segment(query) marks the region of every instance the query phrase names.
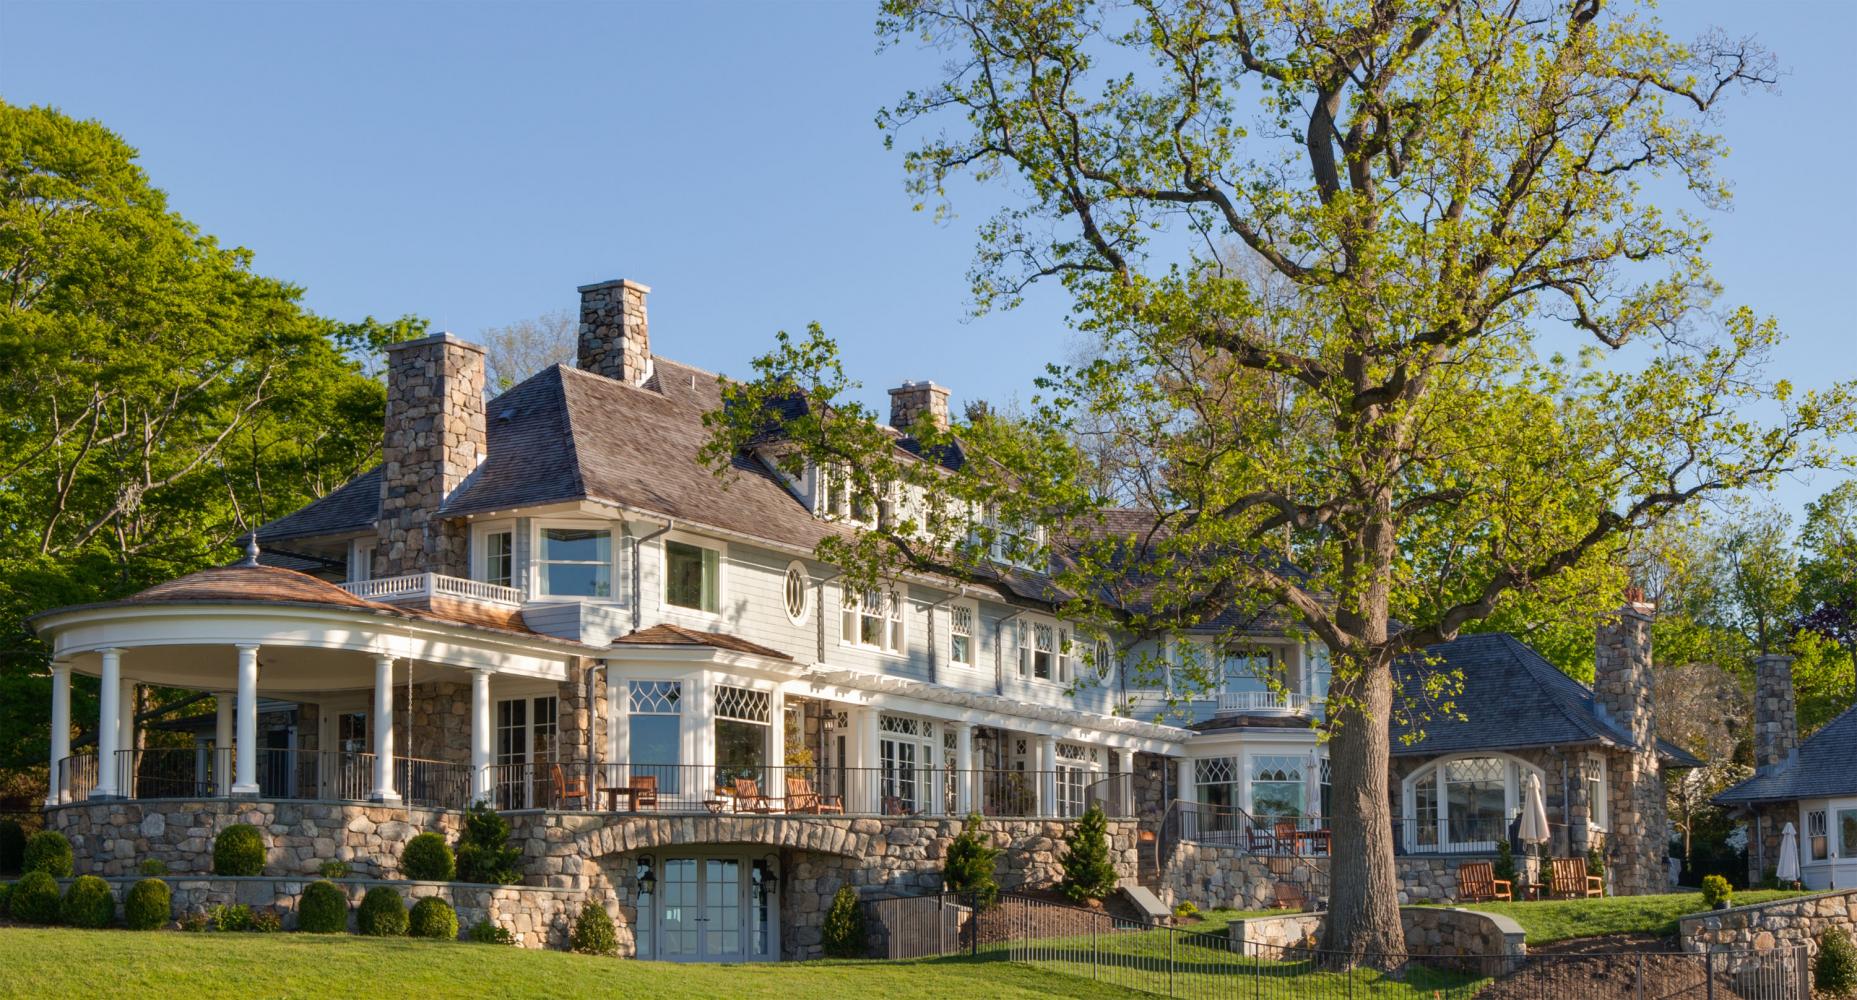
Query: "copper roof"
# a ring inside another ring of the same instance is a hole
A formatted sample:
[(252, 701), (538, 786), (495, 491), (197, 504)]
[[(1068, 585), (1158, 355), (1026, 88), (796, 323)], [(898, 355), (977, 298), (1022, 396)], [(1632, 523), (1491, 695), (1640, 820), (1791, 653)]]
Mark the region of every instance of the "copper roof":
[(271, 566), (234, 565), (209, 568), (155, 585), (124, 599), (122, 603), (197, 602), (305, 603), (374, 610), (396, 610), (387, 605), (357, 597), (337, 585), (297, 571)]
[(791, 657), (776, 650), (730, 635), (694, 630), (671, 624), (659, 624), (613, 640), (614, 644), (643, 645), (697, 645), (791, 661)]

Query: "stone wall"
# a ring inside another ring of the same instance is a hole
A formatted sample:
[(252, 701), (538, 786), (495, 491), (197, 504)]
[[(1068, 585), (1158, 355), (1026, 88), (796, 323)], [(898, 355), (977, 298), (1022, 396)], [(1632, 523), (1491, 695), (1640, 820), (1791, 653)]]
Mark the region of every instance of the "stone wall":
[[(569, 662), (568, 678), (559, 685), (557, 732), (557, 757), (563, 764), (600, 763), (603, 759), (607, 743), (607, 687), (601, 666), (590, 658), (580, 657)], [(592, 690), (589, 698), (589, 675), (592, 675)], [(591, 748), (588, 742), (591, 728)]]
[[(1514, 920), (1504, 916), (1457, 908), (1429, 906), (1407, 906), (1400, 909), (1406, 951), (1421, 958), (1429, 965), (1455, 968), (1481, 975), (1498, 975), (1516, 968), (1526, 955), (1525, 932)], [(1318, 948), (1326, 913), (1297, 913), (1232, 921), (1228, 932), (1235, 951), (1267, 957), (1281, 950), (1306, 950)]]
[(388, 346), (385, 432), (383, 441), (381, 498), (373, 576), (390, 577), (423, 572), (469, 577), (467, 522), (436, 517), (443, 500), (473, 472), (486, 452), (483, 349), (446, 333)]
[[(1758, 954), (1782, 948), (1804, 945), (1814, 957), (1817, 951), (1817, 938), (1827, 929), (1839, 929), (1857, 941), (1857, 888), (1707, 912), (1682, 919), (1679, 923), (1679, 939), (1683, 950), (1698, 953), (1709, 951), (1734, 953), (1730, 961), (1753, 965)], [(1738, 967), (1730, 965), (1729, 972), (1740, 971)]]
[(405, 685), (394, 688), (397, 734), (408, 734), (407, 748), (399, 752), (414, 758), (465, 764), (470, 762), (470, 684), (466, 682), (421, 682), (415, 681), (409, 710)]
[[(1251, 854), (1236, 846), (1190, 843), (1176, 845), (1163, 868), (1158, 894), (1169, 907), (1185, 899), (1202, 908), (1260, 909), (1275, 906), (1275, 883), (1291, 882), (1310, 900), (1320, 896), (1327, 881), (1328, 860), (1319, 858), (1298, 861)], [(1439, 855), (1411, 855), (1396, 858), (1400, 904), (1450, 901), (1456, 899), (1456, 871), (1466, 861), (1493, 860), (1493, 856)]]

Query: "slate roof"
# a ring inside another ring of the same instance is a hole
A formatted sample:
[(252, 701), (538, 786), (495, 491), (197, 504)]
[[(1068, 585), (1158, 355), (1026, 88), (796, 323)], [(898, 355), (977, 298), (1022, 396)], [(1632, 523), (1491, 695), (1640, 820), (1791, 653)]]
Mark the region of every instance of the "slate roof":
[(1800, 744), (1794, 757), (1780, 765), (1739, 783), (1715, 797), (1714, 802), (1729, 805), (1857, 795), (1857, 707), (1853, 707), (1835, 718)]
[(728, 634), (699, 631), (671, 624), (662, 624), (633, 632), (612, 641), (616, 645), (652, 645), (703, 646), (790, 661), (791, 657), (776, 650)]
[[(1405, 658), (1395, 666), (1395, 675), (1407, 702), (1432, 716), (1395, 723), (1392, 728), (1394, 756), (1431, 755), (1466, 751), (1588, 745), (1634, 746), (1628, 733), (1600, 713), (1591, 690), (1568, 676), (1520, 640), (1504, 632), (1464, 635), (1451, 642), (1427, 648), (1424, 656)], [(1456, 712), (1444, 713), (1424, 692), (1426, 676), (1454, 670), (1462, 672), (1462, 690), (1451, 700)], [(1667, 765), (1696, 767), (1701, 761), (1661, 739), (1658, 748)], [(1423, 738), (1409, 744), (1402, 738), (1422, 730)]]
[(261, 544), (286, 539), (341, 534), (371, 530), (378, 518), (381, 483), (381, 467), (376, 466), (323, 497), (285, 516), (269, 522), (258, 529)]

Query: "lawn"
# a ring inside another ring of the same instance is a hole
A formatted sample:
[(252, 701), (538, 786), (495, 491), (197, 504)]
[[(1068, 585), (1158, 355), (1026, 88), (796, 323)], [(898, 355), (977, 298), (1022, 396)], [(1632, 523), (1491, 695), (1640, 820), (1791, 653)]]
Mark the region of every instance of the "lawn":
[[(1501, 902), (1470, 904), (1465, 908), (1508, 915), (1524, 928), (1528, 945), (1536, 945), (1573, 938), (1636, 932), (1671, 937), (1677, 933), (1679, 918), (1710, 909), (1700, 893), (1675, 893), (1657, 895), (1526, 902)], [(1797, 892), (1761, 890), (1737, 892), (1732, 901), (1737, 905), (1760, 903), (1802, 894)]]
[(486, 945), (298, 934), (217, 934), (0, 928), (0, 997), (77, 998), (148, 996), (250, 1000), (257, 997), (466, 996), (471, 998), (636, 995), (658, 1000), (827, 996), (888, 996), (1036, 998), (1059, 996), (1125, 1000), (1137, 995), (1111, 986), (1000, 962), (957, 960), (902, 962), (827, 962), (696, 966), (632, 961)]

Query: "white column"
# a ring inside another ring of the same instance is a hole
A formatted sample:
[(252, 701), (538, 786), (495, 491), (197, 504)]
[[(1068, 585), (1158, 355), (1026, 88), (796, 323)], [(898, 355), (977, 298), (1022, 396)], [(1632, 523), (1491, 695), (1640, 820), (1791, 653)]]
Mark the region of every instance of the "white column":
[(230, 774), (233, 762), (235, 694), (230, 691), (214, 692), (216, 702), (215, 737), (211, 771), (217, 794), (221, 796), (230, 796)]
[[(393, 656), (386, 654), (375, 654), (374, 710), (372, 719), (375, 757), (374, 762), (373, 788), (368, 799), (374, 802), (398, 802), (400, 797), (393, 786), (393, 760), (394, 748), (393, 725)], [(244, 753), (241, 733), (241, 760)]]
[(67, 776), (62, 773), (61, 763), (70, 755), (70, 690), (71, 668), (69, 661), (53, 661), (52, 666), (52, 692), (49, 778), (46, 805), (56, 805), (69, 800), (69, 789), (64, 782)]
[(97, 780), (90, 798), (118, 798), (116, 755), (120, 740), (121, 650), (114, 648), (100, 649), (101, 669), (101, 680), (99, 692), (99, 718), (97, 730), (98, 755)]
[(858, 770), (853, 773), (848, 791), (856, 796), (847, 798), (847, 808), (874, 814), (882, 812), (882, 786), (880, 770), (878, 712), (873, 708), (866, 706), (854, 709), (851, 716), (854, 723)]
[(1195, 775), (1196, 762), (1192, 759), (1183, 757), (1176, 760), (1177, 775), (1173, 798), (1190, 802), (1196, 801), (1197, 793)]
[(493, 731), (491, 714), (490, 673), (489, 669), (474, 669), (472, 673), (470, 742), (472, 775), (470, 789), (473, 801), (488, 801), (492, 790), (491, 769)]
[(258, 681), (257, 644), (237, 644), (237, 670), (235, 767), (234, 780), (230, 790), (233, 796), (245, 795), (256, 796), (260, 790), (258, 779), (256, 755), (257, 745), (257, 685)]
[(609, 664), (608, 685), (608, 762), (607, 775), (615, 787), (626, 787), (630, 777), (630, 737), (629, 682), (613, 678)]
[(1039, 794), (1038, 811), (1041, 816), (1054, 816), (1058, 814), (1055, 777), (1056, 757), (1056, 740), (1054, 736), (1043, 735), (1036, 738), (1038, 750), (1038, 784)]
[(950, 723), (954, 728), (956, 739), (956, 771), (955, 782), (957, 815), (963, 819), (974, 810), (974, 799), (973, 790), (976, 778), (973, 763), (973, 725), (965, 722)]
[(786, 737), (784, 692), (777, 689), (770, 694), (768, 740), (770, 745), (763, 794), (779, 799), (786, 797)]
[(134, 797), (136, 793), (136, 754), (135, 726), (137, 682), (124, 676), (120, 682), (117, 746), (121, 763), (118, 776), (118, 792), (125, 797)]

